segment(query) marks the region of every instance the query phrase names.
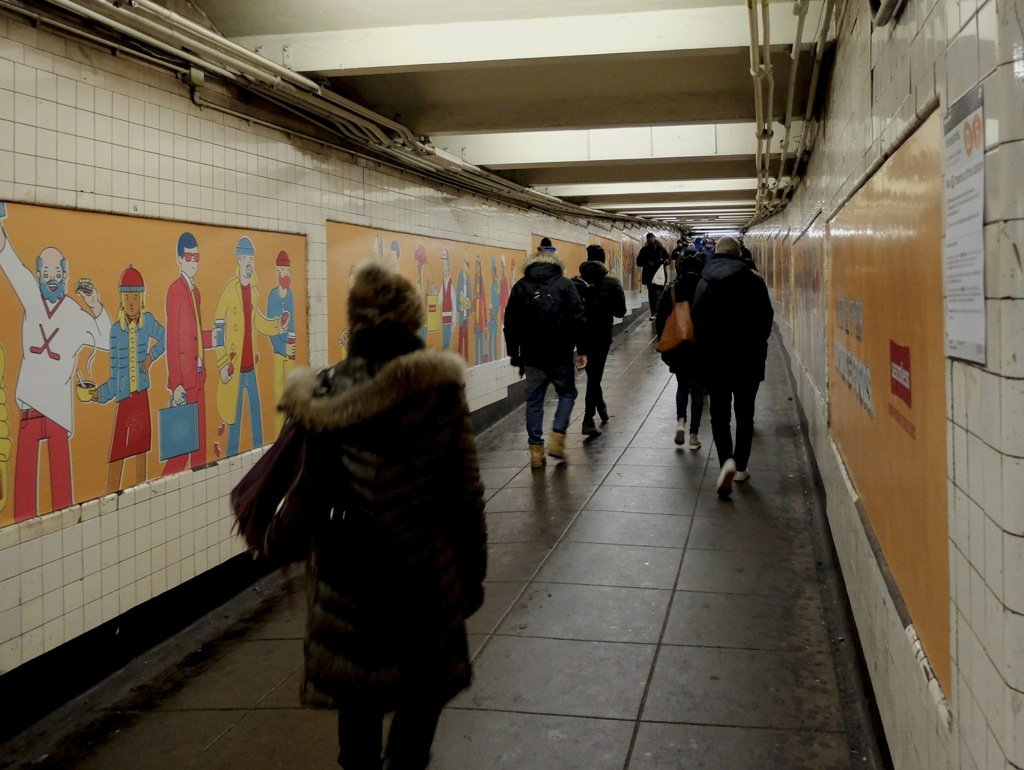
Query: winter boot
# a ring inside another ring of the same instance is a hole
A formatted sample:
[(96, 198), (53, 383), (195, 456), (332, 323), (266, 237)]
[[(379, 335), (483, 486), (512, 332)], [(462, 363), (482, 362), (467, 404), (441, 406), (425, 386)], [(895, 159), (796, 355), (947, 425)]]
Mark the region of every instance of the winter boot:
[(609, 420), (609, 416), (606, 404), (603, 403), (597, 407), (597, 412), (600, 419), (602, 423), (607, 423)]
[(530, 444), (530, 462), (531, 468), (535, 469), (544, 467), (546, 464), (546, 458), (544, 452), (544, 446), (540, 444)]
[(547, 449), (547, 454), (558, 459), (564, 459), (565, 455), (565, 433), (552, 431)]

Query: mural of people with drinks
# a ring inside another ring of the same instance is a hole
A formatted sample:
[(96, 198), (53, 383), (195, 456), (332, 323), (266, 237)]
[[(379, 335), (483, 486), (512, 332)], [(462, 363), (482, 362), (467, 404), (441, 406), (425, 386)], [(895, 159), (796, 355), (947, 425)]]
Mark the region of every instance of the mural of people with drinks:
[(327, 222), (328, 331), (335, 344), (330, 356), (341, 356), (348, 326), (345, 306), (349, 276), (354, 266), (368, 258), (380, 259), (409, 279), (422, 295), (427, 312), (426, 324), (419, 333), (429, 347), (455, 351), (471, 366), (484, 364), (505, 357), (501, 328), (510, 287), (520, 276), (515, 274), (516, 264), (522, 265), (526, 250), (511, 250), (332, 222)]
[[(274, 376), (289, 367), (276, 359), (306, 361), (305, 238), (298, 236), (66, 210), (14, 203), (0, 206), (0, 526), (38, 516), (167, 474), (198, 468), (230, 453), (245, 451), (276, 437), (275, 404), (280, 389)], [(234, 408), (224, 421), (220, 394), (231, 351), (237, 358)], [(212, 313), (202, 302), (203, 294), (223, 299)], [(256, 287), (262, 282), (275, 288), (261, 301)], [(248, 437), (239, 431), (243, 396)], [(238, 299), (237, 313), (231, 313), (223, 295)]]

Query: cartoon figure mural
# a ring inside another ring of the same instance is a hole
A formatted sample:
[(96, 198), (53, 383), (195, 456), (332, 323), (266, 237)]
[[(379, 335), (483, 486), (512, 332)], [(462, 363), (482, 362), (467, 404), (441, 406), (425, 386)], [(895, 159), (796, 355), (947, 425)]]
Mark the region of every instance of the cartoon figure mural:
[(455, 318), (455, 295), (451, 279), (451, 262), (448, 250), (442, 250), (440, 260), (442, 264), (441, 301), (442, 341), (442, 347), (446, 350), (451, 350), (451, 343)]
[(400, 245), (397, 240), (392, 240), (390, 246), (390, 252), (393, 262), (393, 267), (396, 272), (401, 272), (401, 260)]
[(4, 508), (10, 495), (10, 483), (9, 468), (12, 446), (8, 419), (6, 373), (6, 353), (2, 345), (0, 348), (0, 511)]
[(492, 257), (490, 263), (491, 282), (490, 287), (490, 304), (488, 318), (488, 360), (495, 361), (499, 359), (499, 337), (498, 330), (499, 318), (503, 307), (501, 301), (499, 280), (497, 270), (497, 260)]
[(474, 359), (476, 366), (488, 360), (486, 353), (487, 349), (485, 339), (487, 331), (488, 318), (487, 309), (487, 301), (485, 292), (481, 258), (478, 254), (475, 258), (473, 286), (473, 316), (475, 336), (475, 344)]
[[(293, 368), (296, 355), (295, 317), (295, 299), (291, 287), (291, 263), (287, 252), (281, 251), (277, 256), (275, 263), (278, 285), (269, 292), (267, 304), (267, 318), (278, 319), (283, 331), (270, 337), (273, 351), (275, 394), (277, 400), (283, 395), (285, 378)], [(283, 413), (276, 412), (275, 419), (279, 431), (283, 424)]]
[[(200, 254), (197, 240), (191, 232), (184, 232), (179, 236), (176, 248), (179, 276), (168, 288), (166, 299), (168, 389), (171, 393), (169, 409), (162, 413), (163, 419), (176, 424), (177, 429), (165, 430), (165, 423), (161, 423), (161, 459), (168, 459), (162, 475), (180, 472), (190, 463), (193, 470), (206, 464), (205, 388), (206, 372), (203, 352), (212, 347), (212, 331), (202, 329), (201, 295), (196, 280), (199, 267)], [(171, 447), (170, 435), (181, 436), (181, 446)]]
[(427, 262), (427, 253), (424, 245), (420, 244), (415, 248), (414, 257), (417, 273), (416, 284), (418, 293), (424, 300), (424, 304), (427, 311), (425, 322), (418, 333), (421, 340), (425, 341), (430, 330), (432, 313), (437, 313), (437, 299), (436, 292), (432, 295), (424, 285), (424, 268)]
[[(108, 350), (111, 322), (93, 282), (85, 277), (78, 280), (76, 290), (88, 310), (67, 296), (68, 262), (63, 253), (53, 246), (44, 247), (36, 259), (35, 275), (21, 261), (7, 237), (6, 230), (0, 225), (0, 266), (23, 308), (22, 337), (23, 355), (15, 395), (20, 415), (15, 463), (14, 504), (15, 521), (36, 517), (40, 445), (45, 441), (48, 448), (51, 501), (54, 510), (70, 506), (73, 501), (69, 439), (73, 432), (72, 378), (77, 374), (77, 352), (86, 347)], [(93, 386), (79, 376), (80, 385), (86, 389)]]
[(100, 386), (89, 389), (90, 400), (104, 404), (114, 399), (117, 405), (109, 457), (107, 491), (113, 492), (121, 488), (124, 460), (135, 457), (135, 484), (142, 483), (147, 479), (147, 457), (152, 445), (151, 415), (149, 393), (151, 364), (165, 351), (165, 329), (150, 312), (145, 310), (144, 297), (145, 287), (143, 275), (130, 264), (123, 272), (119, 281), (120, 307), (117, 320), (110, 328), (110, 378)]
[(228, 428), (227, 457), (237, 455), (240, 445), (243, 398), (247, 396), (253, 448), (263, 446), (263, 432), (259, 389), (255, 369), (258, 358), (256, 333), (271, 337), (287, 329), (280, 319), (270, 320), (258, 308), (259, 299), (254, 266), (255, 248), (251, 239), (244, 235), (236, 245), (237, 272), (223, 290), (215, 312), (215, 346), (220, 380), (217, 389), (217, 408), (222, 421)]
[(455, 296), (456, 302), (456, 325), (458, 337), (457, 344), (457, 351), (467, 363), (470, 363), (469, 342), (469, 330), (473, 306), (472, 288), (468, 257), (463, 255), (462, 259), (463, 263), (456, 280)]

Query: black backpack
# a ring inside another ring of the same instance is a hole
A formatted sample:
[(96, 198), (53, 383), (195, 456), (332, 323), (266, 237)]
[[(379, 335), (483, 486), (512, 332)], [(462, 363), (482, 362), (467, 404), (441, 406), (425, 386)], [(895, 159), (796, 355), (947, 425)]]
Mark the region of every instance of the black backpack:
[(527, 290), (524, 312), (525, 324), (529, 330), (540, 333), (549, 332), (561, 326), (564, 316), (561, 299), (548, 283), (531, 283), (526, 286)]

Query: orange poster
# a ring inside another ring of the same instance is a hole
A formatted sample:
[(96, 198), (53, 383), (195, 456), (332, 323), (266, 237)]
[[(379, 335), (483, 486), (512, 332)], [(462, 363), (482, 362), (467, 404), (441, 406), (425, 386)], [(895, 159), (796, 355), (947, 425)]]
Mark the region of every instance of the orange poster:
[[(608, 269), (608, 275), (617, 279), (625, 285), (623, 268), (622, 247), (621, 242), (596, 236), (591, 239), (593, 243), (599, 245), (604, 249), (606, 258), (606, 265)], [(568, 265), (566, 268), (570, 276), (578, 273), (578, 265), (576, 271), (570, 271)]]
[(348, 351), (349, 333), (346, 302), (351, 275), (357, 265), (369, 257), (385, 260), (415, 285), (424, 299), (428, 319), (419, 334), (428, 346), (458, 352), (470, 366), (505, 358), (503, 332), (504, 311), (512, 284), (522, 276), (524, 252), (331, 222), (327, 222), (327, 253), (329, 361), (345, 357)]
[(274, 409), (285, 373), (299, 360), (306, 361), (305, 239), (295, 236), (8, 203), (0, 216), (0, 417), (0, 523), (9, 524), (141, 483), (148, 479), (204, 465), (272, 441), (278, 431)]

